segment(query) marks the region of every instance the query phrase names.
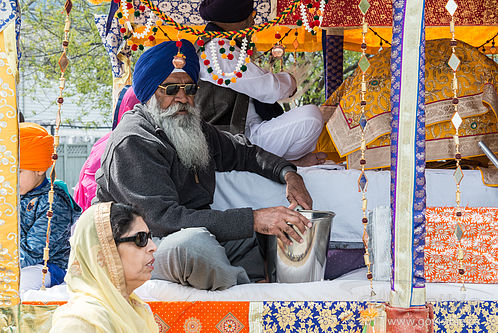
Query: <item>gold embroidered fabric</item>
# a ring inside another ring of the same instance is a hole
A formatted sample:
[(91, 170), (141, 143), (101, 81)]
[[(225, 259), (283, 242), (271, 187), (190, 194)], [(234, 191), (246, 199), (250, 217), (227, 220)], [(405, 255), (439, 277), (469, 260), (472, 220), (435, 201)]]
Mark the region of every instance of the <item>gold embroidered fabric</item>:
[[(498, 101), (498, 65), (475, 48), (465, 43), (458, 41), (456, 53), (461, 62), (457, 75), (459, 86), (458, 92), (459, 100), (459, 112), (463, 120), (459, 132), (462, 145), (462, 157), (478, 156), (483, 154), (476, 144), (481, 139), (494, 151), (498, 151), (498, 130), (497, 123)], [(426, 41), (426, 141), (431, 143), (426, 146), (426, 161), (454, 158), (454, 147), (449, 142), (455, 132), (450, 120), (453, 115), (451, 81), (452, 71), (447, 63), (451, 53), (448, 39)], [(390, 104), (391, 74), (390, 69), (391, 49), (386, 49), (369, 60), (371, 65), (366, 74), (368, 94), (365, 110), (368, 121), (365, 131), (367, 143), (367, 168), (390, 167)], [(327, 123), (327, 134), (320, 137), (317, 148), (331, 154), (337, 153), (342, 157), (346, 157), (350, 168), (359, 168), (359, 153), (355, 153), (360, 147), (360, 129), (358, 124), (360, 117), (360, 102), (361, 72), (358, 68), (354, 75), (339, 87), (324, 104), (333, 105), (338, 103), (338, 107)]]

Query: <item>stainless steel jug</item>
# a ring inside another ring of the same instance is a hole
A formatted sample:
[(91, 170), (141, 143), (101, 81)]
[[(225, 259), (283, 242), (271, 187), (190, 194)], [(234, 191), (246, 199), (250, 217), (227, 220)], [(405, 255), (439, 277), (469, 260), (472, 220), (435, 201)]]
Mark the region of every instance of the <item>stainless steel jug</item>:
[(306, 233), (303, 236), (298, 229), (294, 228), (299, 235), (303, 238), (303, 243), (299, 243), (295, 241), (290, 245), (284, 244), (274, 236), (270, 240), (268, 258), (270, 276), (271, 280), (283, 283), (294, 283), (318, 281), (322, 280), (324, 277), (327, 254), (333, 217), (336, 215), (332, 212), (328, 211), (299, 210), (297, 211), (303, 215), (312, 223), (312, 227), (307, 229)]

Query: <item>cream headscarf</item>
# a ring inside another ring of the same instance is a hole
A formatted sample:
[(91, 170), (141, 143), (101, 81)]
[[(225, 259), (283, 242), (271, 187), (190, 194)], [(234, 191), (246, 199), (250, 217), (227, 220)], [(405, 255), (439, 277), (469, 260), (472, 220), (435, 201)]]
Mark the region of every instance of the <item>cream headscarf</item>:
[(69, 302), (58, 309), (54, 313), (51, 333), (66, 332), (80, 328), (86, 332), (89, 328), (92, 331), (132, 333), (159, 332), (150, 308), (133, 293), (129, 298), (126, 292), (126, 288), (122, 264), (113, 238), (110, 220), (110, 213), (111, 203), (102, 203), (88, 208), (79, 219), (74, 234), (71, 238), (71, 250), (67, 274), (65, 278), (70, 296)]

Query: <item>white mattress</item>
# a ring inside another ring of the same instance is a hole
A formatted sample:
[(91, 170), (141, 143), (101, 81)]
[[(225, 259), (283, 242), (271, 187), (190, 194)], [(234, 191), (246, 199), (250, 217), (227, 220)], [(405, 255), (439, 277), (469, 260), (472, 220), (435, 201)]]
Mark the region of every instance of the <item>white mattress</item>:
[[(370, 290), (369, 283), (365, 276), (367, 270), (363, 268), (349, 273), (337, 279), (331, 281), (291, 284), (256, 284), (238, 285), (223, 291), (206, 291), (184, 286), (166, 281), (154, 280), (147, 281), (144, 285), (137, 289), (136, 293), (145, 301), (389, 301), (390, 286), (389, 282), (374, 281), (375, 298), (370, 297)], [(444, 283), (430, 283), (426, 285), (427, 301), (469, 301), (473, 300), (488, 301), (498, 301), (498, 284), (466, 284), (466, 292), (460, 291), (461, 284)], [(39, 290), (29, 290), (22, 297), (22, 301), (68, 301), (68, 296), (66, 285), (60, 285), (43, 291)]]
[[(303, 177), (314, 203), (314, 209), (321, 210), (329, 210), (336, 213), (331, 230), (331, 241), (340, 242), (360, 242), (363, 230), (361, 222), (361, 194), (358, 190), (357, 182), (360, 172), (356, 170), (334, 170), (326, 169), (334, 166), (325, 166), (319, 167), (298, 168), (298, 171)], [(236, 207), (246, 207), (259, 208), (283, 205), (288, 205), (285, 195), (285, 185), (273, 182), (258, 175), (247, 172), (234, 171), (225, 173), (216, 173), (216, 189), (212, 209), (223, 210)], [(498, 187), (488, 187), (483, 184), (480, 171), (465, 170), (463, 179), (461, 183), (461, 206), (476, 207), (498, 207)], [(428, 169), (426, 173), (427, 183), (427, 206), (437, 207), (444, 206), (454, 206), (456, 185), (453, 176), (453, 170), (434, 170)], [(369, 210), (379, 206), (390, 206), (390, 171), (367, 171), (368, 185), (367, 197)]]

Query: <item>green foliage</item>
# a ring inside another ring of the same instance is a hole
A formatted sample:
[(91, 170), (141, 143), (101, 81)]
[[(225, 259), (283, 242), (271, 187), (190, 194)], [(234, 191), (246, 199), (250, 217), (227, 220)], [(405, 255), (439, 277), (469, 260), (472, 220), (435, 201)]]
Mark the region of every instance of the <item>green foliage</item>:
[[(71, 23), (68, 50), (69, 65), (65, 73), (66, 85), (64, 92), (64, 97), (75, 96), (76, 102), (80, 109), (77, 119), (64, 119), (67, 124), (75, 123), (91, 126), (110, 124), (110, 120), (112, 97), (112, 75), (110, 62), (94, 22), (94, 14), (106, 14), (108, 5), (93, 5), (84, 0), (73, 1), (73, 8), (70, 15)], [(38, 98), (42, 98), (46, 96), (35, 96), (41, 90), (36, 87), (58, 90), (60, 73), (58, 62), (63, 50), (62, 45), (64, 34), (65, 15), (63, 11), (65, 0), (20, 0), (21, 8), (22, 25), (20, 38), (22, 57), (20, 61), (20, 74), (24, 83), (24, 94)], [(89, 107), (98, 109), (103, 117), (96, 122), (88, 124), (83, 123), (82, 117), (86, 115)]]

